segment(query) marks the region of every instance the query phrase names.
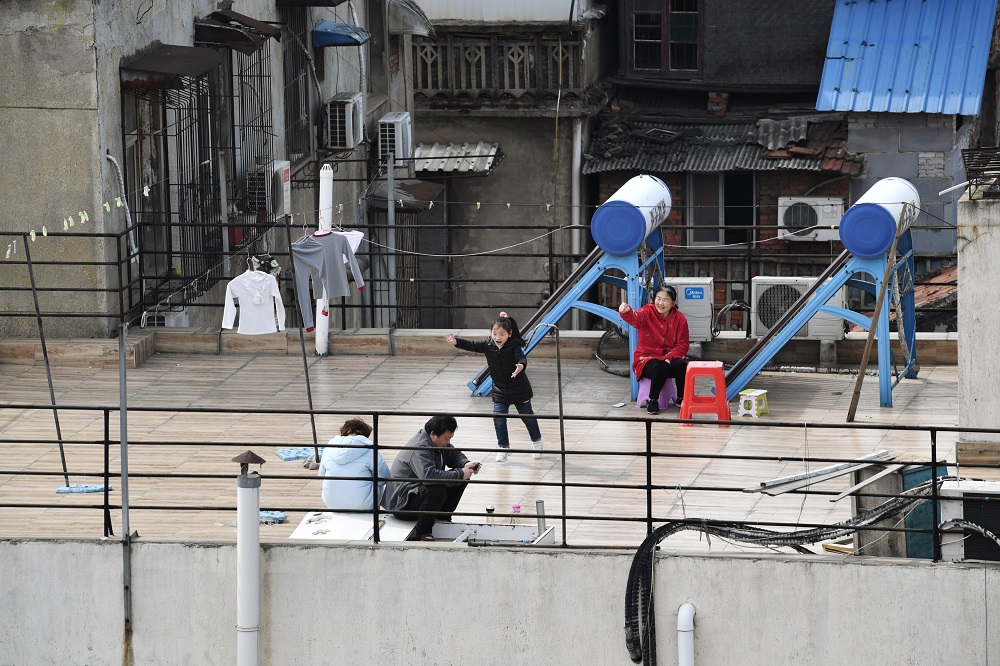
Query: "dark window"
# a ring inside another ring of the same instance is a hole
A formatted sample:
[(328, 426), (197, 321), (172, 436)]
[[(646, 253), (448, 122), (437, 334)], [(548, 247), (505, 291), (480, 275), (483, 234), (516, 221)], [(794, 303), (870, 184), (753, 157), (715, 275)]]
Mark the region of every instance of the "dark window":
[(642, 74), (689, 74), (700, 70), (700, 47), (701, 23), (699, 1), (694, 0), (627, 0), (631, 30), (632, 56), (632, 71)]
[(747, 242), (750, 237), (750, 227), (754, 225), (754, 177), (752, 173), (734, 173), (694, 173), (690, 175), (687, 196), (689, 203), (688, 218), (694, 227), (690, 230), (689, 243), (693, 245), (733, 245)]
[(312, 82), (310, 78), (311, 63), (307, 51), (309, 40), (304, 7), (285, 7), (285, 26), (283, 30), (282, 51), (284, 78), (285, 144), (286, 155), (293, 165), (310, 155), (312, 148), (312, 118), (310, 97)]

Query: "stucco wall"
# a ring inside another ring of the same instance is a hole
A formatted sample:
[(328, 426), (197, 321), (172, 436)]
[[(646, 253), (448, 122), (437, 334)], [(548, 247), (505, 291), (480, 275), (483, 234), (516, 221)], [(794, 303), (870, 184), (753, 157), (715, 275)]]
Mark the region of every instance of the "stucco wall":
[[(549, 239), (545, 230), (571, 224), (572, 119), (557, 123), (554, 119), (492, 117), (448, 118), (421, 116), (415, 129), (416, 143), (496, 141), (506, 156), (489, 176), (448, 179), (448, 223), (455, 226), (468, 225), (488, 227), (481, 230), (456, 229), (451, 232), (451, 252), (456, 255), (450, 261), (453, 278), (465, 277), (469, 282), (456, 283), (456, 307), (452, 326), (485, 328), (502, 308), (522, 322), (527, 320), (544, 301), (543, 292), (548, 290)], [(571, 248), (571, 230), (553, 232), (551, 239), (556, 254), (568, 254)], [(555, 286), (559, 286), (570, 272), (568, 261), (557, 260)], [(535, 229), (510, 229), (503, 226), (536, 225)], [(494, 305), (490, 310), (464, 307)], [(590, 243), (589, 232), (584, 231), (584, 243)], [(557, 204), (547, 211), (545, 203)]]
[[(624, 590), (631, 553), (487, 548), (305, 545), (284, 543), (264, 545), (261, 565), (260, 662), (274, 664), (511, 664), (630, 664), (623, 640)], [(933, 564), (927, 561), (809, 556), (660, 556), (655, 585), (659, 663), (674, 663), (677, 607), (686, 601), (695, 604), (695, 657), (698, 664), (864, 663), (869, 664), (985, 664), (1000, 644), (995, 564)], [(132, 550), (132, 636), (124, 645), (121, 547), (117, 541), (1, 541), (0, 622), (5, 629), (0, 646), (0, 664), (70, 663), (103, 664), (235, 664), (235, 545), (143, 543), (140, 538)]]
[[(966, 195), (958, 204), (958, 280), (962, 289), (958, 307), (958, 367), (959, 425), (969, 427), (994, 428), (997, 423), (997, 396), (1000, 392), (1000, 372), (995, 363), (991, 362), (1000, 325), (1000, 312), (994, 307), (1000, 270), (997, 266), (997, 258), (1000, 254), (1000, 199), (981, 199), (970, 201)], [(987, 441), (1000, 442), (1000, 437), (967, 433), (961, 439), (982, 442)], [(989, 341), (985, 350), (983, 341)]]

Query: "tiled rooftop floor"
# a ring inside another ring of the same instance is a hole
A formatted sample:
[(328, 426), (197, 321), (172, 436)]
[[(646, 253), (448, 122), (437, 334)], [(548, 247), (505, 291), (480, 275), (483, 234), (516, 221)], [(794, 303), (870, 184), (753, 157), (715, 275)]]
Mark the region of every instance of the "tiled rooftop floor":
[[(234, 540), (236, 456), (249, 448), (264, 457), (261, 508), (286, 511), (287, 522), (262, 528), (262, 540), (285, 540), (307, 511), (322, 510), (319, 481), (298, 462), (281, 462), (274, 448), (313, 445), (311, 420), (304, 415), (143, 412), (137, 408), (307, 409), (302, 358), (279, 356), (214, 356), (159, 354), (127, 375), (128, 406), (129, 526), (147, 540)], [(315, 409), (340, 410), (369, 419), (377, 410), (380, 445), (402, 445), (433, 412), (460, 414), (455, 444), (473, 459), (485, 459), (483, 471), (467, 491), (459, 511), (482, 512), (488, 504), (502, 512), (519, 503), (529, 515), (540, 498), (560, 534), (561, 492), (557, 486), (535, 485), (561, 481), (556, 361), (533, 359), (529, 369), (536, 413), (554, 418), (541, 420), (548, 453), (536, 461), (526, 452), (513, 454), (507, 464), (493, 461), (494, 433), (491, 416), (490, 399), (472, 398), (466, 384), (483, 366), (481, 356), (309, 356), (309, 372)], [(652, 464), (653, 483), (671, 488), (653, 492), (654, 517), (817, 523), (840, 521), (850, 516), (850, 500), (831, 503), (828, 496), (784, 495), (772, 498), (758, 493), (676, 490), (676, 486), (750, 488), (763, 481), (828, 465), (824, 462), (803, 463), (801, 458), (857, 458), (878, 449), (892, 449), (914, 460), (929, 460), (929, 436), (924, 432), (779, 428), (727, 427), (666, 423), (679, 413), (674, 408), (652, 419), (653, 451), (672, 454), (786, 457), (763, 461), (677, 457), (657, 458)], [(103, 526), (101, 510), (66, 507), (101, 505), (102, 494), (55, 494), (64, 477), (15, 473), (62, 470), (57, 445), (20, 441), (55, 437), (51, 412), (1, 406), (50, 403), (44, 368), (0, 365), (0, 437), (4, 453), (0, 469), (0, 537), (101, 537)], [(613, 405), (628, 398), (628, 380), (603, 372), (594, 360), (562, 361), (565, 448), (570, 454), (597, 451), (602, 455), (567, 455), (566, 481), (623, 485), (645, 484), (645, 458), (613, 454), (645, 451), (644, 410)], [(893, 394), (894, 408), (878, 407), (878, 378), (866, 377), (856, 421), (862, 424), (957, 426), (957, 370), (953, 366), (923, 368), (918, 379), (902, 381)], [(771, 412), (756, 423), (798, 422), (844, 424), (856, 377), (848, 374), (766, 373), (750, 385), (767, 390)], [(645, 523), (585, 519), (597, 517), (646, 517), (645, 492), (631, 488), (567, 488), (567, 539), (570, 544), (635, 547), (645, 533)], [(103, 439), (102, 413), (59, 410), (71, 483), (97, 484), (101, 479), (82, 475), (103, 469), (103, 448), (78, 441)], [(116, 406), (120, 395), (117, 370), (52, 368), (58, 405)], [(696, 533), (681, 533), (662, 545), (667, 547), (721, 550), (747, 546), (702, 541)], [(346, 415), (316, 415), (319, 445), (336, 433)], [(938, 457), (954, 461), (956, 433), (938, 434)], [(509, 424), (513, 448), (531, 446), (523, 426), (515, 419)], [(142, 473), (219, 474), (227, 478), (147, 478)], [(846, 476), (816, 488), (841, 492), (850, 485)], [(121, 504), (121, 484), (112, 480), (111, 503)], [(11, 508), (13, 504), (54, 504), (59, 508)], [(120, 464), (117, 444), (110, 450), (112, 470)], [(121, 514), (112, 511), (114, 532), (121, 535)], [(117, 437), (118, 413), (110, 414), (111, 437)], [(179, 442), (183, 446), (150, 443)]]

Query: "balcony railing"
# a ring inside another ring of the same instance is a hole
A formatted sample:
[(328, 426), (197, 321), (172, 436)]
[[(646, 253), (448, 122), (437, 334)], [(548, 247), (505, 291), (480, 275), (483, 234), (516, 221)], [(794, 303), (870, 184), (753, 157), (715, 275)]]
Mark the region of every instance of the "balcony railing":
[(531, 38), (505, 38), (494, 36), (478, 38), (445, 34), (437, 42), (423, 41), (414, 44), (415, 81), (414, 92), (417, 97), (456, 99), (486, 99), (494, 101), (555, 98), (562, 90), (562, 96), (580, 96), (591, 82), (584, 80), (583, 52), (580, 40), (561, 38), (555, 35), (538, 34)]

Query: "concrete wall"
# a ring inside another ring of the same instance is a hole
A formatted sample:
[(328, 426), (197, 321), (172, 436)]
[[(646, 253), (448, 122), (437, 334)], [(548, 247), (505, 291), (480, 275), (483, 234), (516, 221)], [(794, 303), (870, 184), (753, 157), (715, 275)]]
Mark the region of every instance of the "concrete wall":
[[(630, 664), (623, 640), (624, 592), (632, 553), (427, 546), (311, 545), (264, 544), (261, 564), (260, 663), (287, 664)], [(985, 664), (1000, 644), (1000, 621), (996, 612), (998, 571), (994, 564), (933, 564), (928, 561), (781, 555), (743, 556), (660, 556), (656, 565), (655, 588), (658, 664), (674, 663), (677, 607), (687, 601), (695, 605), (695, 657), (698, 664), (864, 663), (869, 664)], [(135, 543), (132, 558), (132, 635), (123, 632), (122, 547), (115, 541), (0, 541), (4, 575), (0, 581), (0, 622), (5, 629), (0, 649), (1, 664), (72, 663), (101, 664), (230, 664), (235, 662), (235, 545)]]
[[(555, 119), (466, 116), (452, 117), (421, 115), (415, 129), (416, 143), (496, 141), (506, 156), (488, 177), (450, 178), (447, 183), (449, 225), (493, 227), (480, 230), (456, 229), (451, 232), (450, 252), (458, 256), (450, 260), (451, 277), (463, 277), (470, 282), (456, 284), (453, 327), (487, 327), (500, 310), (506, 310), (520, 322), (525, 322), (544, 301), (548, 292), (550, 239), (545, 230), (571, 224), (570, 196), (573, 124), (569, 118), (557, 123)], [(553, 232), (551, 241), (554, 253), (567, 255), (571, 248), (571, 230)], [(569, 274), (569, 261), (556, 260), (555, 286), (559, 286)], [(505, 226), (536, 225), (535, 229), (510, 229)], [(551, 210), (546, 210), (545, 203), (556, 204)], [(493, 306), (487, 310), (468, 306)], [(589, 233), (585, 231), (585, 242), (590, 242)], [(465, 256), (491, 251), (486, 255)]]
[(956, 193), (937, 194), (943, 190), (966, 179), (960, 151), (968, 146), (972, 127), (969, 123), (956, 129), (956, 117), (951, 115), (929, 114), (858, 113), (849, 115), (848, 151), (866, 156), (865, 172), (851, 181), (851, 201), (855, 201), (880, 179), (892, 176), (907, 179), (917, 188), (921, 201), (921, 214), (911, 231), (916, 252), (955, 252), (955, 231), (920, 229), (924, 226), (956, 225)]
[[(979, 199), (970, 201), (965, 195), (958, 204), (958, 278), (962, 291), (958, 307), (958, 370), (959, 426), (993, 428), (997, 422), (996, 410), (997, 396), (1000, 392), (1000, 371), (992, 359), (1000, 323), (1000, 312), (994, 306), (1000, 270), (997, 266), (997, 258), (1000, 254), (1000, 199)], [(987, 441), (1000, 442), (999, 438), (967, 433), (960, 439), (968, 441)], [(993, 462), (1000, 462), (1000, 447), (994, 447)], [(982, 341), (991, 341), (985, 349)]]

